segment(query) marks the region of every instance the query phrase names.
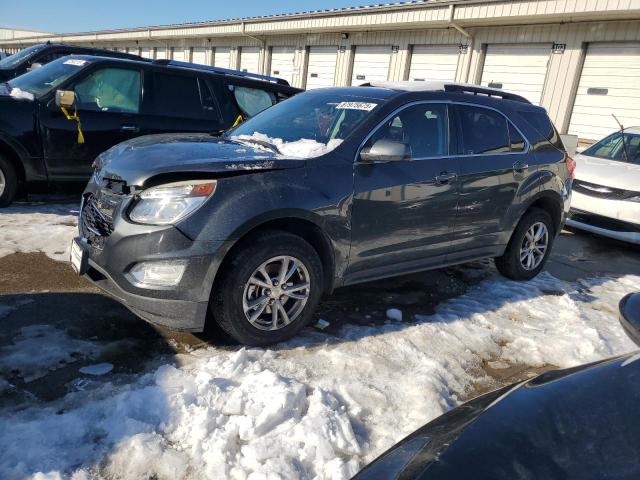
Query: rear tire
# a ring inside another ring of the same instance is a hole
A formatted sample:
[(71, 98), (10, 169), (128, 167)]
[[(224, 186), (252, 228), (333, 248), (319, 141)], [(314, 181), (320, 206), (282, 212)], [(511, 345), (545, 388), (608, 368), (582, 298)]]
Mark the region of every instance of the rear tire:
[(537, 276), (544, 267), (549, 257), (555, 236), (555, 230), (551, 216), (545, 211), (534, 207), (522, 217), (513, 234), (503, 255), (495, 259), (495, 263), (498, 270), (502, 275), (513, 280), (528, 280)]
[[(245, 242), (222, 267), (221, 278), (215, 285), (210, 304), (212, 316), (222, 329), (236, 341), (249, 346), (264, 346), (284, 341), (294, 336), (309, 323), (320, 299), (323, 288), (323, 269), (319, 256), (312, 246), (303, 239), (295, 235), (280, 231), (272, 231), (265, 233), (249, 242)], [(308, 288), (299, 288), (307, 284)]]
[(0, 209), (9, 206), (13, 200), (17, 191), (18, 185), (18, 178), (14, 167), (6, 158), (0, 155)]

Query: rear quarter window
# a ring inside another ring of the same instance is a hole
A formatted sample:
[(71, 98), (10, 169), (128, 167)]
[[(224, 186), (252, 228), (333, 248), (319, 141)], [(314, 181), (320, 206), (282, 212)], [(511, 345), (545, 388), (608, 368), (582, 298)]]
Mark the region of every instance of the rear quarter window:
[(551, 149), (564, 150), (564, 146), (558, 133), (553, 124), (546, 113), (539, 111), (518, 111), (519, 115), (532, 127), (538, 135), (537, 139), (532, 139), (533, 151), (543, 151)]

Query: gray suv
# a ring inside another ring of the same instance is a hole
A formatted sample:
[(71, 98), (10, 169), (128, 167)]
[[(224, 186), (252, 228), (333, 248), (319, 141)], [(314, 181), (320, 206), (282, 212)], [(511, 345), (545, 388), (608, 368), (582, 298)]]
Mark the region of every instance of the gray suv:
[(568, 212), (574, 167), (545, 111), (516, 95), (477, 86), (425, 83), (387, 83), (357, 87), (323, 89), (302, 93), (261, 113), (229, 131), (220, 135), (189, 134), (140, 137), (113, 147), (95, 160), (95, 172), (83, 195), (79, 237), (72, 244), (72, 262), (79, 272), (147, 321), (180, 330), (203, 331), (206, 321), (215, 321), (236, 340), (247, 345), (265, 345), (289, 339), (309, 322), (321, 296), (346, 285), (493, 257), (501, 274), (516, 280), (530, 279), (541, 271)]

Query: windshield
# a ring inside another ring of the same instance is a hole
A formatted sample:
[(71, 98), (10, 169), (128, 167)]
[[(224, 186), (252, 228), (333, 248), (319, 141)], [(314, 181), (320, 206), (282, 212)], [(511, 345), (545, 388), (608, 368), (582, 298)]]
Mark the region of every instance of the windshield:
[(87, 60), (70, 57), (65, 57), (56, 60), (12, 80), (8, 84), (12, 89), (16, 88), (30, 93), (38, 97), (54, 89), (63, 82), (89, 64)]
[(320, 156), (337, 147), (356, 127), (360, 125), (383, 100), (337, 94), (335, 90), (307, 92), (297, 95), (266, 110), (242, 124), (227, 134), (227, 138), (235, 141), (249, 143), (289, 156), (304, 158)]
[(640, 134), (632, 133), (623, 133), (617, 132), (595, 144), (583, 152), (584, 155), (600, 158), (638, 164), (640, 163)]
[(27, 59), (36, 52), (44, 47), (43, 45), (36, 45), (22, 50), (0, 61), (0, 69), (5, 70), (13, 69), (14, 68)]

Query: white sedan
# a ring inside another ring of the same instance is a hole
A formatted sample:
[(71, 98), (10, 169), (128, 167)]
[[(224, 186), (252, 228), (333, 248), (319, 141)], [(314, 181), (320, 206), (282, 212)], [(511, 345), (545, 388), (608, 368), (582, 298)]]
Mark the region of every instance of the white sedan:
[(633, 128), (611, 134), (576, 156), (576, 167), (571, 206), (571, 213), (566, 225), (619, 240), (640, 244), (640, 128)]

